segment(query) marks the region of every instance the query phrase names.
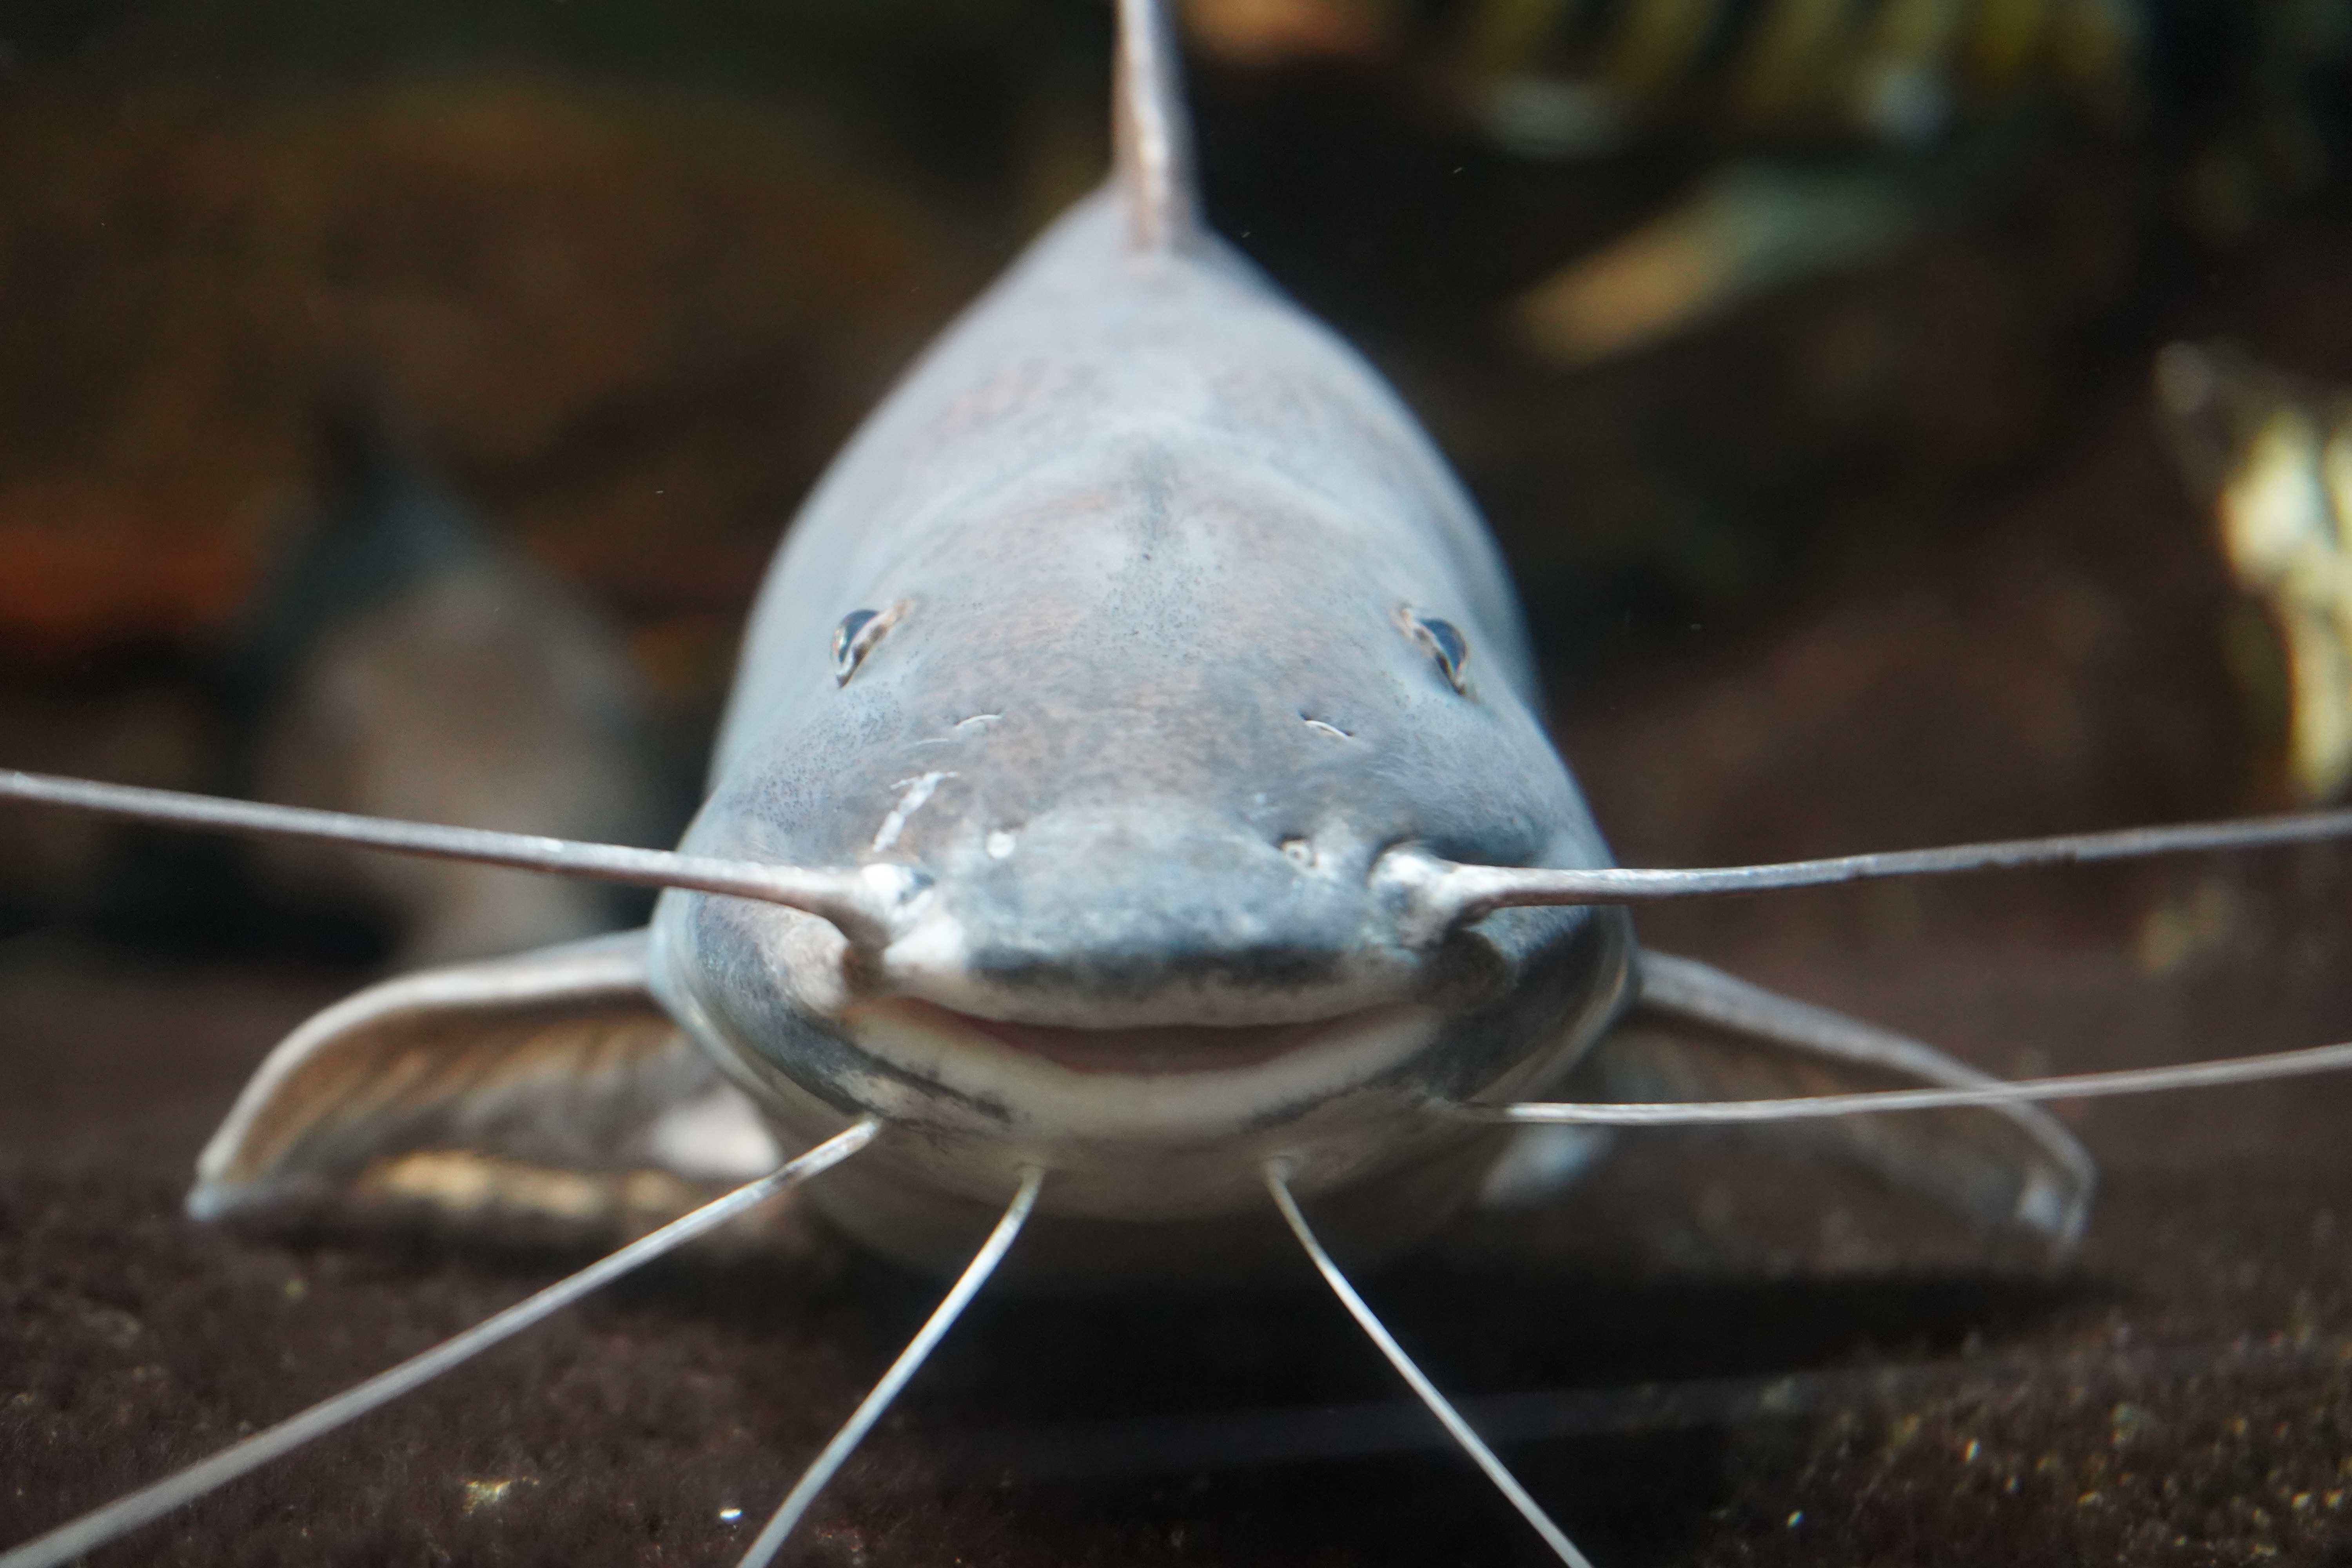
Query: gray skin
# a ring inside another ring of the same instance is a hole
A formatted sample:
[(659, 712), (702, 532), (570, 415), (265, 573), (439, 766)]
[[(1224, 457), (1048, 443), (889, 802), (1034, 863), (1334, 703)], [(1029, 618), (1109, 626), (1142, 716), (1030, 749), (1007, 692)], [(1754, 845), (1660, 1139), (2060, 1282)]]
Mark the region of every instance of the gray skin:
[[(1262, 1179), (1269, 1157), (1386, 1248), (1411, 1244), (1469, 1195), (1497, 1152), (1497, 1132), (1428, 1114), (1427, 1102), (1532, 1093), (1559, 1079), (1622, 1005), (1632, 943), (1623, 915), (1607, 909), (1515, 910), (1416, 945), (1372, 871), (1398, 846), (1473, 864), (1586, 868), (1610, 864), (1601, 835), (1537, 718), (1538, 685), (1507, 577), (1471, 502), (1407, 411), (1362, 359), (1213, 237), (1160, 251), (1133, 248), (1115, 188), (1069, 212), (931, 350), (843, 453), (796, 521), (760, 595), (704, 805), (682, 849), (791, 865), (904, 864), (928, 880), (906, 926), (877, 952), (797, 911), (673, 889), (656, 917), (652, 987), (795, 1144), (870, 1112), (909, 1129), (823, 1184), (819, 1202), (868, 1244), (917, 1264), (952, 1265), (1031, 1163), (1052, 1171), (1028, 1252), (1045, 1273), (1213, 1277), (1277, 1243)], [(940, 1052), (877, 1034), (876, 1007), (915, 1001), (955, 1040)], [(1407, 608), (1458, 626), (1470, 647), (1463, 691), (1402, 616)], [(1297, 1052), (1266, 1026), (1360, 1017), (1379, 1039)], [(831, 644), (845, 615), (898, 609), (843, 683)], [(971, 1034), (973, 1017), (1058, 1027), (1013, 1043)]]

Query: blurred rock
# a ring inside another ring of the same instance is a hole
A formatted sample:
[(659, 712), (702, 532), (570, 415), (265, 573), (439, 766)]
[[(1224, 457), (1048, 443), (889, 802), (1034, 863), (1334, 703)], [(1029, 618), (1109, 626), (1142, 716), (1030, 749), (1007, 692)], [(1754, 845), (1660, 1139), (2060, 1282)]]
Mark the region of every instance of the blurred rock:
[[(646, 704), (615, 633), (592, 605), (517, 556), (372, 414), (339, 417), (331, 431), (333, 479), (329, 494), (278, 563), (247, 618), (229, 675), (232, 716), (245, 756), (235, 793), (283, 804), (608, 843), (656, 844), (673, 833), (682, 814), (664, 800)], [(258, 858), (270, 880), (316, 900), (363, 903), (393, 920), (401, 965), (449, 962), (573, 940), (617, 925), (626, 906), (599, 885), (462, 864), (265, 841)]]
[(2261, 362), (2237, 343), (2169, 344), (2156, 358), (2155, 390), (2173, 447), (2192, 490), (2212, 509), (2220, 542), (2240, 586), (2264, 606), (2280, 645), (2273, 657), (2239, 661), (2258, 702), (2288, 710), (2291, 776), (2305, 800), (2333, 799), (2352, 786), (2352, 394), (2320, 388)]

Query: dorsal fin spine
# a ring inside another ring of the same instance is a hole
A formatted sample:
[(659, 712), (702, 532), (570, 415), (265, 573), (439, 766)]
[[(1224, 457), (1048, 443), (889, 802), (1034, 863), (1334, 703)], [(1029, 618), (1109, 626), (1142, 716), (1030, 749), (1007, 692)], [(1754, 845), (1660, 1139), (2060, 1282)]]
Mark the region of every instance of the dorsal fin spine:
[(1169, 7), (1164, 0), (1118, 0), (1118, 47), (1114, 78), (1114, 140), (1116, 173), (1127, 205), (1130, 248), (1141, 252), (1164, 252), (1185, 247), (1198, 233), (1199, 219), (1190, 120), (1182, 96), (1181, 61)]

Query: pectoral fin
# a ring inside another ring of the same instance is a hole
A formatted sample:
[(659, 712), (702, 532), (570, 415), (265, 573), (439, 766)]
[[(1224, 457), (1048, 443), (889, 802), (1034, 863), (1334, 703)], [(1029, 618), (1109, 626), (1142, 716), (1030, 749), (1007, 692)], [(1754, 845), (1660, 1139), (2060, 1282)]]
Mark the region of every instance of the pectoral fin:
[[(1621, 1101), (1748, 1100), (1917, 1086), (1972, 1086), (1998, 1080), (1915, 1040), (1762, 989), (1700, 963), (1645, 950), (1641, 958), (1640, 993), (1631, 1011), (1586, 1061), (1570, 1098)], [(1988, 1226), (2020, 1227), (2061, 1250), (2073, 1245), (2086, 1218), (2096, 1172), (2088, 1153), (2057, 1120), (2035, 1105), (1981, 1110), (1905, 1112), (1790, 1123), (1775, 1134), (1802, 1139)]]
[(319, 1014), (275, 1047), (203, 1152), (187, 1209), (199, 1219), (336, 1200), (370, 1190), (447, 1209), (537, 1209), (580, 1220), (618, 1203), (620, 1181), (650, 1172), (694, 1182), (750, 1180), (782, 1158), (751, 1106), (655, 1003), (644, 985), (646, 932), (637, 931), (503, 958), (418, 972), (376, 984)]

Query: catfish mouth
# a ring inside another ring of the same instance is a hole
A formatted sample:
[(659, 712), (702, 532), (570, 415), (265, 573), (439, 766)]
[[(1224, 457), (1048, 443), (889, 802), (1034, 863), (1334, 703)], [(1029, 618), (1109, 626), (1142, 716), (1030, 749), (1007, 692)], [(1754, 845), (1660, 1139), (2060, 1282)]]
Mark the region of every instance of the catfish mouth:
[(917, 999), (900, 997), (852, 1009), (871, 1020), (910, 1025), (929, 1034), (982, 1037), (1005, 1049), (1079, 1073), (1151, 1077), (1244, 1069), (1343, 1037), (1359, 1034), (1393, 1008), (1366, 1008), (1317, 1020), (1261, 1025), (1151, 1025), (1095, 1028), (1014, 1022), (965, 1013)]

